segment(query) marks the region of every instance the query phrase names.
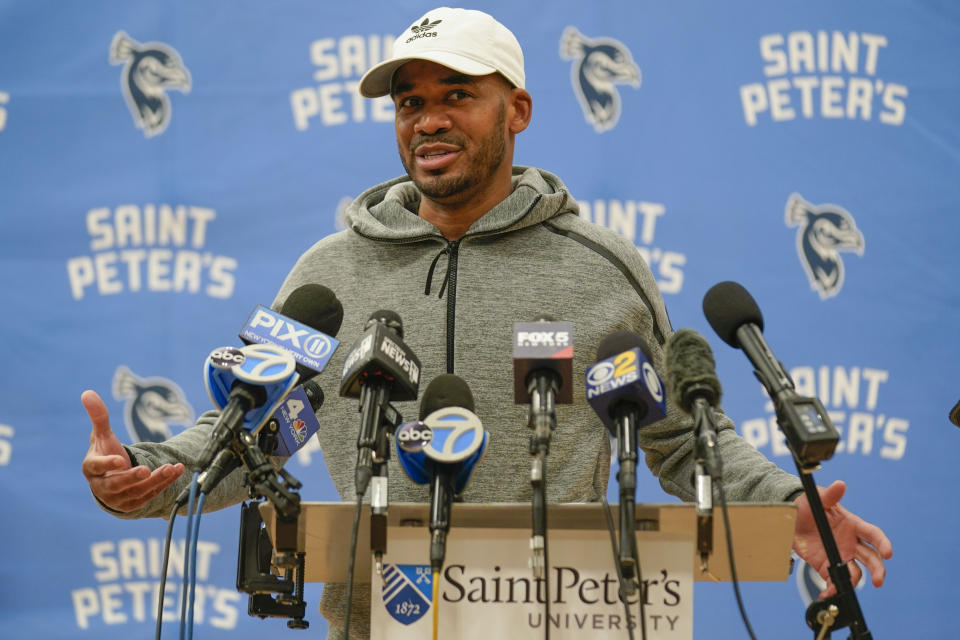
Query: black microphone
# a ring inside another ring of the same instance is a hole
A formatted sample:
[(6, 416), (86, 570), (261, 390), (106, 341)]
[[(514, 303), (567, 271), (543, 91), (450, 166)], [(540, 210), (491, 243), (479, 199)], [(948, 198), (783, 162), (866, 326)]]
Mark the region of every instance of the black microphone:
[(665, 417), (665, 393), (661, 382), (652, 366), (648, 347), (642, 337), (631, 331), (618, 331), (606, 336), (598, 346), (596, 363), (588, 368), (585, 375), (588, 401), (610, 432), (617, 440), (619, 469), (617, 475), (620, 493), (620, 547), (619, 560), (625, 588), (631, 594), (634, 589), (636, 549), (635, 524), (636, 467), (638, 459), (637, 433), (639, 428)]
[[(295, 288), (282, 304), (279, 314), (257, 308), (238, 335), (246, 343), (266, 341), (290, 350), (297, 361), (296, 368), (301, 384), (291, 391), (274, 413), (261, 432), (259, 446), (269, 455), (288, 457), (300, 449), (319, 428), (316, 413), (324, 402), (324, 393), (315, 374), (326, 364), (338, 344), (332, 337), (336, 336), (342, 326), (343, 306), (331, 289), (317, 283), (308, 283)], [(307, 335), (292, 326), (291, 321), (301, 324), (314, 333)], [(258, 325), (271, 329), (271, 334), (256, 331)]]
[(283, 401), (259, 433), (258, 445), (267, 455), (290, 457), (304, 446), (319, 428), (319, 422), (316, 417), (316, 413), (324, 403), (325, 395), (317, 380), (318, 376), (314, 376), (295, 388)]
[(418, 392), (421, 366), (419, 359), (403, 341), (403, 326), (399, 315), (392, 311), (378, 310), (370, 316), (364, 332), (351, 349), (344, 362), (340, 391), (340, 396), (360, 398), (361, 424), (357, 442), (358, 456), (355, 478), (357, 497), (364, 495), (373, 475), (373, 464), (386, 461), (380, 457), (390, 453), (383, 440), (383, 426), (385, 421), (396, 427), (400, 416), (389, 404), (390, 400), (415, 400)]
[(572, 403), (572, 374), (573, 340), (572, 323), (558, 322), (548, 315), (543, 313), (532, 322), (514, 323), (513, 345), (515, 404), (529, 404), (528, 425), (533, 431), (530, 441), (529, 451), (533, 457), (530, 476), (532, 489), (531, 504), (532, 508), (531, 565), (535, 578), (543, 578), (547, 572), (546, 528), (546, 462), (553, 430), (556, 426), (555, 403)]
[(403, 341), (404, 332), (400, 315), (388, 310), (378, 310), (371, 315), (360, 338), (356, 341), (344, 362), (339, 395), (360, 399), (359, 409), (361, 420), (357, 443), (358, 452), (355, 473), (355, 488), (358, 504), (371, 486), (370, 542), (377, 573), (382, 576), (382, 558), (387, 546), (387, 512), (389, 507), (387, 462), (390, 454), (388, 435), (398, 426), (402, 419), (398, 411), (390, 404), (391, 400), (416, 400), (420, 376), (420, 361)]
[(317, 283), (307, 283), (293, 290), (282, 304), (279, 313), (262, 306), (256, 307), (238, 334), (245, 344), (258, 343), (274, 344), (288, 350), (297, 362), (296, 371), (304, 379), (322, 371), (339, 344), (334, 338), (341, 328), (343, 317), (343, 305), (330, 289)]
[(793, 381), (767, 345), (762, 335), (763, 321), (762, 315), (752, 296), (737, 282), (720, 282), (709, 290), (703, 299), (703, 311), (708, 321), (720, 338), (732, 347), (742, 349), (755, 368), (754, 373), (773, 400), (779, 423), (794, 457), (802, 467), (809, 468), (832, 456), (839, 441), (839, 433), (832, 424), (821, 402), (815, 397), (802, 397), (796, 393)]
[(463, 379), (453, 374), (441, 374), (428, 385), (421, 400), (419, 421), (405, 424), (397, 431), (398, 459), (408, 476), (418, 484), (430, 483), (430, 530), (431, 534), (430, 557), (432, 571), (439, 572), (443, 565), (453, 499), (465, 489), (477, 465), (485, 454), (488, 438), (479, 419), (474, 413), (474, 400), (469, 387)]
[(309, 283), (300, 286), (290, 293), (280, 308), (281, 313), (314, 329), (330, 336), (336, 336), (342, 324), (344, 310), (342, 304), (331, 289), (317, 283)]
[(697, 545), (701, 561), (701, 571), (706, 571), (708, 558), (713, 547), (713, 482), (722, 482), (722, 464), (718, 450), (717, 429), (713, 409), (718, 406), (721, 393), (721, 387), (715, 371), (715, 363), (711, 349), (706, 340), (695, 331), (688, 329), (681, 329), (670, 336), (666, 345), (666, 365), (670, 395), (675, 404), (693, 417), (695, 434)]
[(541, 393), (549, 391), (557, 404), (572, 404), (572, 375), (573, 341), (572, 323), (557, 321), (548, 314), (540, 314), (531, 322), (514, 322), (513, 342), (514, 384), (515, 404), (526, 404), (531, 402), (531, 395), (538, 389)]

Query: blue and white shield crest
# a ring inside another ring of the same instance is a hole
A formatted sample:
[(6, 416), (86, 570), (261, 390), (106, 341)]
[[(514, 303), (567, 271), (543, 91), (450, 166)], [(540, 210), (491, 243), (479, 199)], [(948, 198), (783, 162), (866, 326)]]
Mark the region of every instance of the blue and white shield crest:
[(387, 612), (392, 618), (405, 625), (409, 625), (417, 621), (429, 611), (432, 601), (432, 576), (430, 566), (425, 565), (386, 564), (384, 568), (384, 581), (382, 589), (382, 599)]

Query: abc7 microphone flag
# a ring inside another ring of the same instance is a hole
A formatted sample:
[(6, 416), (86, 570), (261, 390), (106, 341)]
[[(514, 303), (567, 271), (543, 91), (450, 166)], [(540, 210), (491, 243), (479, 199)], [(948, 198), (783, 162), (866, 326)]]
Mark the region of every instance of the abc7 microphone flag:
[(204, 381), (211, 400), (218, 409), (223, 409), (228, 405), (231, 388), (239, 381), (263, 387), (266, 393), (266, 402), (244, 414), (243, 430), (255, 433), (267, 420), (275, 408), (295, 386), (299, 378), (295, 370), (296, 362), (293, 356), (284, 348), (271, 344), (253, 344), (240, 347), (222, 347), (213, 351), (204, 363)]
[(459, 407), (446, 407), (433, 412), (420, 421), (404, 423), (398, 428), (396, 438), (400, 462), (411, 479), (421, 484), (429, 483), (431, 473), (427, 462), (453, 465), (469, 461), (459, 471), (455, 486), (457, 494), (463, 491), (479, 457), (483, 455), (488, 436), (478, 416), (466, 409)]

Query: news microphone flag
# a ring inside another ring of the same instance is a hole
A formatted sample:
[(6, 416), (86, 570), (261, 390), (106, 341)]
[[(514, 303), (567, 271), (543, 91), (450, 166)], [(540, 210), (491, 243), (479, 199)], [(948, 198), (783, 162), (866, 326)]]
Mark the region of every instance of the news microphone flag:
[(573, 402), (572, 383), (573, 336), (572, 323), (561, 321), (514, 322), (513, 341), (514, 383), (515, 404), (527, 404), (531, 401), (526, 381), (531, 372), (541, 369), (554, 370), (562, 382), (557, 390), (555, 402), (559, 404), (569, 404)]
[(243, 414), (241, 429), (255, 434), (260, 429), (280, 403), (295, 386), (299, 378), (295, 370), (296, 363), (293, 356), (286, 349), (270, 344), (252, 344), (240, 348), (232, 347), (222, 347), (213, 351), (204, 363), (204, 382), (211, 401), (221, 411), (229, 404), (231, 391), (236, 383), (240, 382), (261, 387), (267, 400)]
[(327, 364), (339, 344), (336, 339), (307, 325), (279, 313), (263, 305), (258, 305), (253, 311), (239, 333), (240, 338), (251, 343), (272, 344), (282, 347), (291, 353), (296, 362), (316, 372), (321, 372)]
[(305, 443), (320, 427), (313, 404), (309, 398), (303, 384), (293, 389), (275, 410), (272, 417), (277, 423), (277, 445), (273, 452), (267, 452), (273, 455), (287, 457), (291, 456), (302, 447)]
[(613, 412), (618, 402), (625, 401), (646, 406), (646, 411), (639, 419), (635, 426), (640, 427), (656, 422), (666, 416), (666, 394), (662, 383), (654, 368), (640, 348), (634, 347), (600, 361), (589, 367), (585, 372), (587, 400), (611, 433), (616, 434), (616, 425)]
[(415, 400), (418, 394), (421, 366), (419, 359), (405, 343), (398, 332), (385, 323), (371, 318), (363, 334), (345, 358), (341, 380), (340, 395), (346, 397), (360, 397), (362, 386), (370, 380), (377, 379), (381, 380), (390, 387), (390, 399), (396, 401)]
[(417, 484), (429, 484), (432, 476), (440, 470), (452, 471), (455, 475), (454, 486), (457, 496), (465, 490), (477, 465), (485, 454), (489, 438), (478, 417), (467, 409), (456, 407), (446, 407), (433, 412), (423, 420), (404, 423), (397, 429), (396, 440), (398, 459), (407, 475)]

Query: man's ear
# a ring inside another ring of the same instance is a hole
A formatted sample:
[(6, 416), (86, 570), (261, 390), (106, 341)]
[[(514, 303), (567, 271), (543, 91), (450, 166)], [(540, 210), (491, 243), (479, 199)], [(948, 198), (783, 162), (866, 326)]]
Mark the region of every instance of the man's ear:
[(529, 93), (525, 89), (511, 89), (510, 100), (510, 106), (508, 124), (509, 131), (514, 134), (519, 133), (526, 129), (531, 120), (532, 114), (532, 99)]

